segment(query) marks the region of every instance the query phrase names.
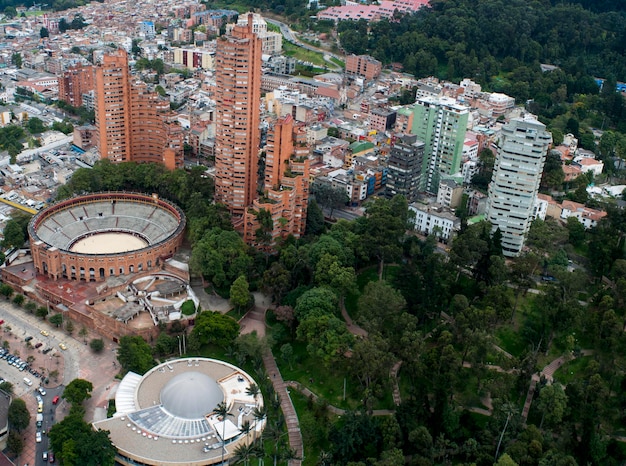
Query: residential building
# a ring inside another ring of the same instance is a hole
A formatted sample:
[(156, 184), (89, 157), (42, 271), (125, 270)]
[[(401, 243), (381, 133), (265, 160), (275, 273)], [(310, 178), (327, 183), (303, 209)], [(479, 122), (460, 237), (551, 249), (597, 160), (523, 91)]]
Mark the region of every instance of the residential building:
[(182, 133), (176, 123), (168, 121), (166, 113), (169, 109), (169, 102), (160, 102), (157, 94), (149, 91), (146, 84), (133, 79), (129, 72), (127, 52), (119, 48), (116, 52), (104, 55), (101, 62), (96, 66), (95, 87), (96, 126), (98, 130), (98, 148), (101, 158), (105, 158), (117, 163), (129, 161), (163, 163), (169, 170), (183, 166)]
[(514, 120), (502, 127), (492, 179), (489, 189), (487, 212), (487, 220), (491, 222), (493, 229), (499, 229), (502, 233), (503, 254), (510, 257), (520, 255), (533, 218), (535, 202), (548, 149), (552, 141), (552, 137), (543, 124), (536, 120), (533, 116), (528, 115)]
[(215, 188), (216, 201), (225, 204), (236, 222), (237, 218), (241, 219), (247, 206), (251, 205), (256, 195), (258, 184), (258, 164), (260, 137), (260, 94), (262, 49), (262, 42), (253, 31), (253, 22), (251, 19), (246, 26), (236, 25), (229, 35), (222, 36), (217, 40), (216, 59), (216, 87), (220, 91), (216, 93)]
[(67, 69), (59, 79), (59, 99), (74, 107), (81, 107), (83, 104), (83, 94), (95, 90), (95, 76), (94, 67), (90, 65), (86, 66), (82, 64), (77, 64)]
[(414, 114), (411, 133), (416, 135), (418, 139), (425, 142), (425, 155), (423, 161), (421, 190), (433, 193), (437, 192), (441, 175), (453, 175), (460, 171), (463, 150), (469, 115), (469, 111), (467, 107), (459, 104), (453, 99), (446, 97), (426, 97), (418, 98), (413, 109)]
[[(251, 206), (246, 209), (244, 216), (244, 240), (248, 243), (267, 250), (271, 250), (279, 239), (291, 236), (298, 238), (302, 236), (305, 230), (309, 191), (309, 161), (307, 157), (294, 157), (294, 135), (298, 135), (294, 130), (293, 118), (288, 114), (286, 117), (278, 119), (269, 130), (266, 148), (266, 159), (263, 196), (254, 200)], [(259, 218), (262, 210), (269, 212), (271, 219), (271, 229)], [(265, 237), (256, 233), (263, 228), (267, 229)]]
[(562, 209), (560, 216), (561, 219), (565, 220), (571, 217), (577, 218), (583, 226), (587, 229), (595, 227), (602, 218), (606, 217), (607, 212), (602, 210), (594, 209), (587, 207), (583, 204), (567, 200), (564, 200), (561, 205)]
[(346, 56), (345, 67), (345, 71), (347, 75), (361, 77), (368, 81), (376, 79), (380, 74), (382, 70), (382, 63), (370, 56), (366, 55), (353, 55)]
[(459, 219), (451, 212), (442, 206), (437, 204), (430, 206), (417, 203), (410, 203), (409, 208), (414, 214), (413, 220), (414, 222), (414, 228), (418, 233), (429, 235), (433, 234), (442, 241), (448, 242), (454, 233), (460, 229), (461, 223)]
[(395, 124), (396, 118), (396, 113), (395, 111), (379, 108), (375, 108), (370, 111), (369, 116), (369, 129), (381, 132), (384, 132), (390, 129)]
[(461, 202), (463, 194), (463, 186), (452, 179), (442, 179), (439, 184), (439, 187), (437, 195), (437, 203), (445, 207), (451, 208), (453, 209), (459, 206)]
[[(250, 13), (248, 14), (239, 16), (237, 23), (237, 26), (243, 27), (248, 25), (250, 20), (252, 23), (252, 32), (255, 33), (262, 43), (262, 49), (264, 54), (272, 55), (275, 54), (280, 54), (282, 50), (282, 34), (280, 33), (267, 30), (267, 24), (264, 18), (259, 13)], [(229, 25), (227, 27), (227, 31), (233, 27)]]
[(400, 134), (392, 137), (392, 144), (388, 161), (388, 173), (386, 191), (387, 197), (392, 197), (397, 194), (401, 194), (407, 198), (408, 202), (414, 202), (417, 198), (421, 182), (422, 170), (422, 166), (425, 146), (423, 142), (417, 140), (417, 136), (406, 134)]

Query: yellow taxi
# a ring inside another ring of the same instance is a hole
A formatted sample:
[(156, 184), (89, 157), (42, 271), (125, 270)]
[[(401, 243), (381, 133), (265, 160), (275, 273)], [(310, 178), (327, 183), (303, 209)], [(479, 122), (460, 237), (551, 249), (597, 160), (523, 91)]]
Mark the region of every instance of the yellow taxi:
[(41, 335), (45, 336), (49, 336), (49, 332), (45, 330), (42, 330), (40, 331)]
[(67, 348), (67, 346), (63, 343), (59, 343), (59, 347), (63, 350), (66, 350)]

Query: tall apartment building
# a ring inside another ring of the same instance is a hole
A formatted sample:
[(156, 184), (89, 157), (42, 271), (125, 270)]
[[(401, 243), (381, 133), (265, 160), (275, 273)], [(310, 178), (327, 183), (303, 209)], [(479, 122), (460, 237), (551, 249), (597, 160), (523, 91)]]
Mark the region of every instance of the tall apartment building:
[[(297, 238), (301, 237), (305, 232), (309, 190), (309, 162), (308, 157), (299, 157), (295, 154), (294, 139), (297, 135), (297, 128), (294, 128), (292, 115), (288, 115), (277, 120), (269, 130), (266, 148), (266, 161), (263, 191), (263, 196), (255, 199), (250, 207), (246, 209), (244, 223), (244, 240), (250, 244), (271, 250), (279, 238), (285, 238), (291, 235)], [(272, 225), (269, 241), (263, 244), (257, 236), (257, 232), (262, 226), (258, 216), (262, 208), (271, 213)]]
[(462, 155), (469, 114), (468, 108), (459, 104), (453, 99), (445, 97), (438, 97), (427, 96), (418, 98), (413, 109), (413, 115), (411, 131), (417, 138), (425, 143), (425, 155), (423, 161), (421, 190), (436, 194), (438, 188), (441, 175), (451, 175), (459, 172), (462, 159)]
[(370, 56), (366, 55), (350, 55), (346, 57), (345, 66), (346, 74), (361, 77), (367, 80), (372, 80), (377, 78), (380, 74), (382, 70), (382, 63)]
[(392, 197), (397, 194), (405, 195), (409, 203), (416, 202), (420, 188), (425, 144), (417, 140), (417, 136), (405, 134), (394, 135), (388, 162), (388, 169), (386, 191), (387, 196)]
[(96, 66), (95, 79), (95, 103), (96, 125), (98, 129), (98, 147), (101, 158), (106, 158), (117, 163), (129, 161), (163, 163), (169, 170), (183, 166), (183, 150), (182, 131), (176, 122), (168, 120), (169, 102), (160, 101), (157, 94), (149, 91), (145, 83), (134, 80), (129, 71), (127, 53), (120, 49), (115, 52), (103, 55), (101, 63)]
[(78, 64), (68, 68), (59, 79), (59, 99), (75, 107), (79, 107), (83, 105), (83, 94), (94, 90), (95, 86), (95, 76), (94, 67), (90, 65), (86, 66), (82, 64)]
[(215, 189), (215, 199), (226, 205), (233, 216), (241, 218), (256, 196), (258, 184), (258, 164), (260, 137), (260, 95), (262, 42), (253, 31), (253, 22), (251, 19), (246, 26), (235, 26), (230, 35), (220, 37), (217, 41), (216, 58), (216, 92)]
[(494, 230), (498, 228), (502, 231), (502, 245), (504, 255), (513, 257), (519, 255), (522, 249), (531, 224), (534, 206), (543, 170), (547, 152), (552, 140), (551, 134), (547, 132), (544, 125), (531, 116), (526, 116), (522, 118), (514, 119), (502, 128), (487, 203), (487, 218), (492, 224)]

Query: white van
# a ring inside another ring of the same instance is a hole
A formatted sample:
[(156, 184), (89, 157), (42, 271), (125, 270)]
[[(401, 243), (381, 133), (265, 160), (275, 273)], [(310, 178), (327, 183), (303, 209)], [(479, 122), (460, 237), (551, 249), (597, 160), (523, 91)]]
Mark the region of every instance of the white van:
[(29, 378), (25, 377), (23, 380), (24, 384), (25, 384), (30, 387), (33, 383), (32, 382)]

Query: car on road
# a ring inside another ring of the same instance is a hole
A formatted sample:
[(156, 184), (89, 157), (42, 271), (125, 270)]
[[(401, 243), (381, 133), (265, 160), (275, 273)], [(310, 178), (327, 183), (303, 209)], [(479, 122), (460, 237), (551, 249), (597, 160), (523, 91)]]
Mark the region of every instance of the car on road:
[(52, 403), (56, 405), (59, 401), (60, 397), (57, 395), (53, 398)]
[(45, 336), (49, 336), (49, 332), (45, 330), (42, 330), (40, 331), (41, 335)]
[(39, 348), (44, 344), (40, 342), (39, 342), (35, 344), (35, 348)]
[(60, 349), (65, 350), (67, 350), (67, 346), (63, 343), (59, 343), (59, 345)]
[(48, 461), (48, 452), (46, 451), (45, 450), (42, 454), (42, 460), (44, 461)]
[(37, 413), (43, 413), (43, 403), (41, 402), (38, 403)]
[(51, 450), (49, 453), (48, 451), (48, 459), (49, 457), (48, 461), (51, 463), (54, 463), (55, 459), (54, 454)]
[(45, 396), (46, 394), (46, 392), (44, 388), (42, 387), (40, 387), (36, 390), (42, 395), (40, 396)]
[(28, 386), (32, 386), (32, 381), (30, 379), (25, 377), (23, 380), (24, 384), (26, 384)]
[(32, 340), (34, 338), (31, 336), (29, 336), (25, 338), (25, 342), (28, 342)]
[(36, 441), (37, 443), (41, 443), (42, 441), (42, 435), (41, 431), (37, 431), (36, 434)]

